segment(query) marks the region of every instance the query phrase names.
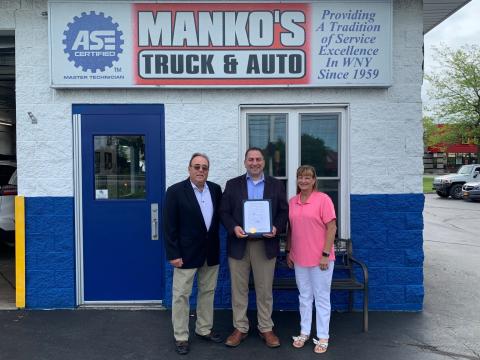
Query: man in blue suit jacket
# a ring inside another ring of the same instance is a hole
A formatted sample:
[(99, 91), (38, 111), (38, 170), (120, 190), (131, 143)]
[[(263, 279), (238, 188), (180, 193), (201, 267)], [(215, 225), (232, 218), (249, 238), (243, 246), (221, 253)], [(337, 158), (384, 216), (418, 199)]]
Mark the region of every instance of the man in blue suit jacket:
[(176, 351), (183, 355), (189, 353), (189, 298), (191, 294), (195, 274), (198, 273), (197, 317), (195, 330), (195, 334), (202, 339), (218, 343), (224, 340), (212, 330), (213, 324), (213, 309), (214, 295), (217, 282), (219, 266), (219, 222), (218, 209), (220, 205), (222, 194), (220, 186), (212, 182), (207, 181), (209, 168), (209, 158), (204, 154), (196, 153), (191, 156), (188, 169), (189, 178), (169, 187), (166, 194), (164, 217), (165, 243), (167, 259), (174, 268), (172, 298), (172, 321), (174, 333)]
[[(273, 331), (273, 322), (271, 318), (273, 304), (272, 287), (276, 260), (279, 250), (279, 241), (277, 234), (285, 232), (288, 215), (288, 208), (285, 189), (281, 181), (270, 176), (264, 175), (265, 160), (261, 148), (251, 148), (246, 151), (244, 163), (247, 173), (228, 181), (224, 192), (220, 209), (221, 219), (228, 233), (227, 244), (227, 249), (231, 280), (233, 321), (234, 331), (227, 339), (225, 344), (230, 347), (237, 347), (246, 337), (249, 330), (249, 322), (247, 316), (250, 269), (252, 269), (255, 286), (259, 335), (269, 347), (280, 347), (280, 341)], [(271, 203), (272, 232), (265, 234), (261, 237), (249, 237), (243, 229), (243, 202), (248, 199), (269, 199)]]

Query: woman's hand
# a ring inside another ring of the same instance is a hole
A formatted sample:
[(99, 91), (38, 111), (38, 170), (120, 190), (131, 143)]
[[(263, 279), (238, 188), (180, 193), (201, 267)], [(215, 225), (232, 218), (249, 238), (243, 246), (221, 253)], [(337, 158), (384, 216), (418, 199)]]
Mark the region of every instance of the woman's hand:
[(295, 268), (294, 267), (294, 263), (291, 259), (290, 257), (290, 253), (287, 253), (286, 259), (287, 261), (287, 266), (291, 269)]
[(320, 265), (319, 265), (321, 270), (327, 270), (329, 265), (329, 258), (327, 257), (323, 257), (323, 255), (320, 261)]

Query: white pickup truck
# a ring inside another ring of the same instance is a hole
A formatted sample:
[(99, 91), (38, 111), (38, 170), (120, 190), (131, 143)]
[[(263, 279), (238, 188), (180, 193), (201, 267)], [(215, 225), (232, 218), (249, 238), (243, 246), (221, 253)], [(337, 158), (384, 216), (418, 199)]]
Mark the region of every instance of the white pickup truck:
[(462, 188), (463, 184), (476, 180), (480, 180), (480, 164), (471, 164), (469, 165), (463, 165), (456, 173), (435, 177), (433, 183), (433, 188), (439, 196), (447, 198), (449, 195), (454, 199), (462, 199)]
[(17, 194), (17, 188), (16, 165), (15, 163), (7, 161), (0, 161), (0, 242), (12, 247), (14, 246), (14, 231), (15, 227), (14, 212), (14, 199)]

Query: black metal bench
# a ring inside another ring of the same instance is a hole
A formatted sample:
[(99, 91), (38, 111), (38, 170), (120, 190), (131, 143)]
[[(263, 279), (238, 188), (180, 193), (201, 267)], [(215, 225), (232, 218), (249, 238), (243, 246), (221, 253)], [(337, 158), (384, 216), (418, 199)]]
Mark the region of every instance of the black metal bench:
[[(335, 239), (334, 245), (336, 258), (335, 267), (335, 274), (331, 286), (332, 290), (344, 290), (349, 291), (349, 302), (348, 309), (351, 313), (353, 309), (353, 291), (359, 290), (363, 292), (363, 331), (368, 332), (368, 270), (366, 265), (362, 262), (354, 258), (352, 254), (352, 244), (350, 239)], [(296, 282), (294, 277), (283, 278), (275, 276), (273, 283), (273, 290), (297, 290)], [(283, 267), (287, 267), (285, 251), (283, 249), (277, 260), (277, 269)], [(363, 282), (356, 278), (354, 264), (360, 267), (363, 273)], [(251, 289), (254, 289), (252, 278), (249, 285)], [(280, 248), (284, 249), (284, 245)]]

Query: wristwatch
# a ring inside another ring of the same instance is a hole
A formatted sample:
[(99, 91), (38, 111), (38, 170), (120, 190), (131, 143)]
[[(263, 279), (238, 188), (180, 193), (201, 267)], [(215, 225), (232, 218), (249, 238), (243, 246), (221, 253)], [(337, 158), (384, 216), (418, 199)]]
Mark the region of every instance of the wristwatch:
[(322, 257), (329, 257), (330, 255), (330, 254), (326, 252), (322, 252)]

